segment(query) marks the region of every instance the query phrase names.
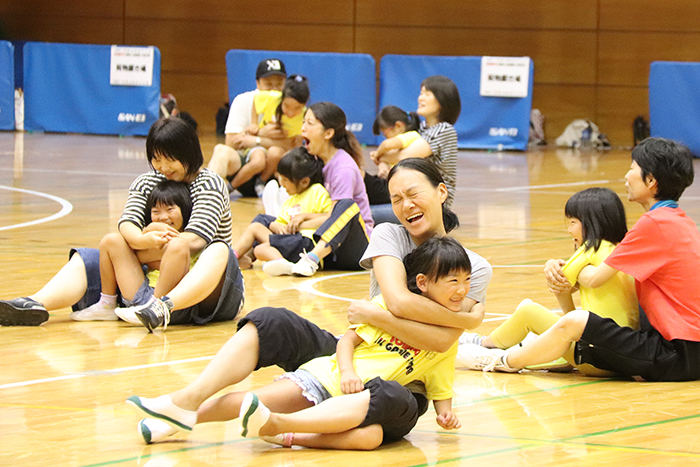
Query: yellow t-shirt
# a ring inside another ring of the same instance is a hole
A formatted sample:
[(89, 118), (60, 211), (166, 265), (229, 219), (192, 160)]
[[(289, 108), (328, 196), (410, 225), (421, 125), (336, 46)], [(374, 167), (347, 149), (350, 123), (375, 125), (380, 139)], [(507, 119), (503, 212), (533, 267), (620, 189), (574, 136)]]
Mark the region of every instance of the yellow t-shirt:
[[(414, 381), (421, 381), (426, 387), (428, 398), (432, 400), (443, 400), (453, 397), (454, 370), (458, 344), (456, 343), (445, 353), (432, 352), (413, 348), (380, 329), (370, 325), (350, 326), (364, 340), (354, 350), (354, 364), (356, 373), (365, 383), (375, 377), (379, 377), (387, 381), (395, 381), (404, 386)], [(333, 397), (343, 395), (340, 386), (340, 373), (335, 355), (324, 357), (319, 357), (299, 367), (313, 374)], [(387, 308), (380, 294), (371, 301), (385, 309)]]
[[(160, 271), (157, 269), (149, 269), (146, 274), (148, 281), (150, 287), (155, 288), (158, 280)], [(201, 253), (197, 253), (190, 258), (190, 270), (194, 266), (198, 259)]]
[[(326, 213), (331, 211), (332, 205), (331, 199), (328, 192), (322, 184), (316, 183), (307, 188), (304, 192), (290, 196), (283, 204), (277, 217), (276, 222), (287, 225), (293, 216), (302, 213)], [(300, 232), (304, 237), (313, 238), (314, 229), (307, 229)]]
[[(599, 288), (591, 288), (580, 286), (581, 305), (583, 309), (595, 313), (599, 316), (612, 319), (621, 326), (628, 326), (638, 330), (639, 324), (639, 312), (634, 280), (630, 275), (619, 272)], [(578, 275), (583, 268), (588, 265), (599, 266), (608, 257), (616, 246), (604, 239), (596, 252), (592, 247), (586, 250), (584, 246), (580, 247), (566, 263), (563, 268), (564, 274), (572, 285), (576, 285)]]
[[(274, 90), (267, 91), (259, 91), (255, 94), (254, 101), (255, 109), (258, 115), (258, 120), (259, 128), (263, 128), (266, 124), (276, 122), (275, 116), (276, 110), (282, 99), (282, 92)], [(282, 113), (282, 127), (286, 132), (288, 137), (296, 136), (301, 134), (301, 128), (303, 121), (303, 117), (306, 109), (305, 107), (299, 114), (292, 118), (288, 117)]]
[(416, 131), (410, 131), (403, 133), (396, 136), (402, 143), (402, 149), (404, 149), (415, 141), (420, 138), (420, 134)]

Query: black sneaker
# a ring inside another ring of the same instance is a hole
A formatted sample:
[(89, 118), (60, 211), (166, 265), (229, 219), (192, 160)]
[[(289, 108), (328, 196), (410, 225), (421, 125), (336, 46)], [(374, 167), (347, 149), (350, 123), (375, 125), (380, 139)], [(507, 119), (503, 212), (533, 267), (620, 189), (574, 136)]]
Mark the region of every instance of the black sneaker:
[(170, 320), (170, 310), (166, 304), (161, 299), (154, 299), (147, 305), (139, 310), (135, 310), (135, 314), (141, 322), (150, 332), (162, 325), (165, 331)]
[(38, 326), (47, 321), (50, 316), (42, 304), (32, 299), (25, 297), (21, 297), (11, 300), (0, 300), (0, 325), (5, 326)]

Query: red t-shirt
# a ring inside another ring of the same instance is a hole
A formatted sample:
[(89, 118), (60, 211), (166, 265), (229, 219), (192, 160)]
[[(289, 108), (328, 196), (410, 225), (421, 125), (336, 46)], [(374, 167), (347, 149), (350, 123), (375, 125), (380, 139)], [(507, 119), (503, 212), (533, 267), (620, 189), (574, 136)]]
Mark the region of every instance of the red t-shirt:
[(605, 260), (606, 264), (635, 278), (636, 288), (640, 306), (645, 312), (651, 324), (667, 340), (679, 339), (700, 342), (700, 233), (694, 222), (679, 208), (661, 207), (645, 213), (627, 234), (623, 240)]

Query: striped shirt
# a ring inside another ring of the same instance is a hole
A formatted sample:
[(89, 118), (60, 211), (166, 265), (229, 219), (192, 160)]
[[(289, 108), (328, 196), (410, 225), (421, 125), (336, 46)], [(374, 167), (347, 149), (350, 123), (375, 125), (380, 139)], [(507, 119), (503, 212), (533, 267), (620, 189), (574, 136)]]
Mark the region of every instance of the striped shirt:
[[(192, 183), (188, 184), (193, 205), (189, 221), (184, 231), (195, 234), (205, 240), (208, 244), (215, 240), (219, 240), (231, 245), (232, 223), (230, 204), (228, 191), (222, 178), (207, 168), (203, 168)], [(141, 229), (145, 228), (146, 215), (145, 211), (148, 198), (154, 187), (160, 182), (166, 179), (162, 174), (151, 172), (139, 176), (131, 185), (126, 205), (118, 224), (129, 221)]]
[(457, 144), (458, 139), (456, 131), (452, 125), (446, 122), (441, 122), (428, 128), (423, 121), (419, 131), (424, 140), (431, 146), (432, 154), (427, 158), (437, 166), (444, 180), (448, 190), (448, 197), (445, 203), (445, 207), (450, 207), (455, 197), (456, 191), (457, 153), (458, 149)]

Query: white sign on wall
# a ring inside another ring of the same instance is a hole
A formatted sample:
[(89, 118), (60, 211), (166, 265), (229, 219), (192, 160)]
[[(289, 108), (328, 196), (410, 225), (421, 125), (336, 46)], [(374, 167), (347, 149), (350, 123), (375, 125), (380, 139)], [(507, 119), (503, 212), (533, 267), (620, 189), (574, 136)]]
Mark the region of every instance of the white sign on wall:
[(499, 97), (509, 97), (520, 98), (527, 97), (529, 86), (529, 75), (531, 58), (527, 57), (490, 57), (484, 56), (481, 60), (481, 69), (480, 96)]
[(112, 45), (111, 50), (110, 73), (110, 84), (120, 86), (151, 86), (153, 81), (153, 71), (154, 49), (152, 46), (148, 47), (128, 47)]

